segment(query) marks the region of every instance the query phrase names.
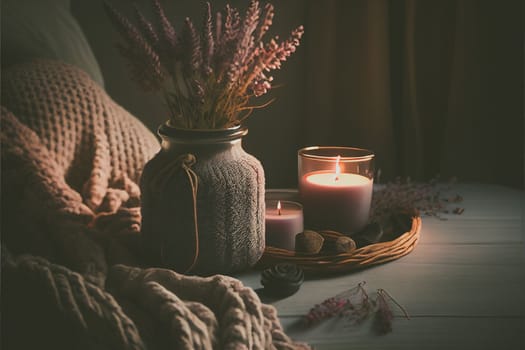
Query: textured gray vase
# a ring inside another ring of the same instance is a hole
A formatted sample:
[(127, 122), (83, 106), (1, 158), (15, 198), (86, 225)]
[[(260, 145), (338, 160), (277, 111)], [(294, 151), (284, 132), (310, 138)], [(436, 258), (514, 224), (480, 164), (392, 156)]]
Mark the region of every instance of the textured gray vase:
[[(155, 263), (178, 271), (201, 274), (228, 273), (245, 269), (255, 264), (261, 256), (265, 247), (264, 236), (264, 171), (259, 161), (243, 150), (241, 140), (247, 133), (247, 129), (241, 126), (223, 130), (197, 130), (177, 129), (163, 123), (158, 132), (162, 140), (162, 149), (145, 167), (141, 178), (142, 204), (142, 231), (144, 245), (150, 258)], [(195, 207), (191, 190), (197, 187)], [(196, 245), (195, 215), (197, 219), (198, 249)], [(198, 179), (192, 188), (191, 173)], [(198, 258), (193, 267), (189, 270), (198, 250)]]

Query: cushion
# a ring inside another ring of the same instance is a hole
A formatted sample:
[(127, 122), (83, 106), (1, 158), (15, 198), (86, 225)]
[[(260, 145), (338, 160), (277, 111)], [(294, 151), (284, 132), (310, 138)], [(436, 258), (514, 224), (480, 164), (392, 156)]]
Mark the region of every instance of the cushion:
[(90, 75), (93, 80), (103, 87), (104, 83), (102, 73), (94, 55), (78, 23), (71, 13), (69, 0), (2, 0), (1, 29), (2, 36), (1, 49), (2, 69), (14, 64), (25, 62), (37, 58), (56, 59), (77, 66)]

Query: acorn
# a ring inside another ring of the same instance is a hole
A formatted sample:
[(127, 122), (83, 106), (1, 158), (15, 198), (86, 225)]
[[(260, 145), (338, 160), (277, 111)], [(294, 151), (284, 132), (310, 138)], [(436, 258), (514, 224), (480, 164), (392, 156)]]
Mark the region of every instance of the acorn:
[(286, 297), (291, 295), (298, 291), (304, 280), (304, 273), (302, 269), (294, 264), (282, 263), (273, 266), (270, 268), (263, 270), (261, 274), (261, 283), (264, 287), (265, 294), (275, 297)]

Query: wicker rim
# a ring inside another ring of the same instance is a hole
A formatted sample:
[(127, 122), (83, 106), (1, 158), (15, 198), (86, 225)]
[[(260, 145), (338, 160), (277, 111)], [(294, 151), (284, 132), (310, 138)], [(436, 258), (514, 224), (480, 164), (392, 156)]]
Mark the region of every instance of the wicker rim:
[(419, 241), (422, 222), (420, 217), (412, 217), (412, 222), (410, 230), (391, 241), (377, 243), (362, 247), (351, 252), (332, 255), (319, 256), (297, 255), (294, 252), (273, 247), (266, 247), (265, 251), (261, 259), (258, 263), (258, 267), (264, 267), (280, 263), (294, 263), (301, 267), (306, 272), (348, 272), (379, 264), (385, 263), (399, 258), (406, 255), (412, 251)]

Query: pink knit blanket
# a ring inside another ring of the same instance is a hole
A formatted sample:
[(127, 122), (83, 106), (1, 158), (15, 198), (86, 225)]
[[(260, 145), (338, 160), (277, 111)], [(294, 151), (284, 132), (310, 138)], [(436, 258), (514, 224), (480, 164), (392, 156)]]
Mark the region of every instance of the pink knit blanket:
[(12, 67), (2, 73), (1, 141), (2, 253), (2, 348), (22, 349), (37, 346), (41, 348), (118, 349), (161, 349), (165, 348), (196, 349), (226, 348), (267, 349), (307, 348), (291, 341), (284, 333), (273, 307), (262, 304), (254, 292), (232, 277), (218, 276), (206, 278), (181, 275), (169, 270), (140, 268), (140, 191), (137, 185), (143, 166), (160, 148), (156, 138), (144, 125), (109, 98), (106, 93), (83, 72), (66, 64), (49, 61), (36, 61)]

